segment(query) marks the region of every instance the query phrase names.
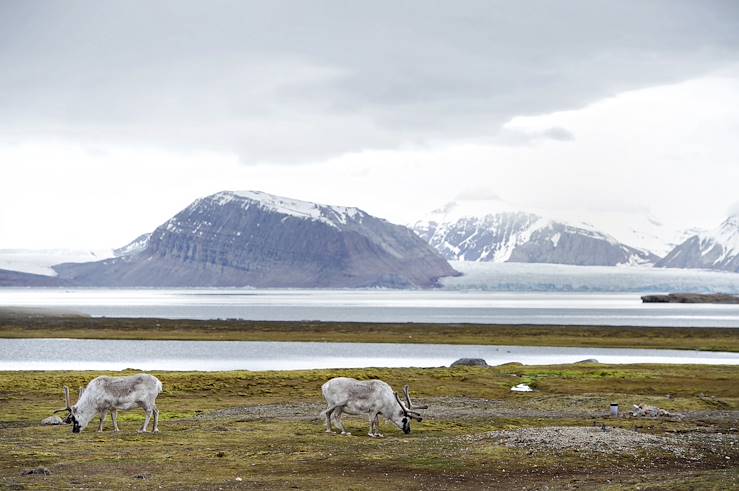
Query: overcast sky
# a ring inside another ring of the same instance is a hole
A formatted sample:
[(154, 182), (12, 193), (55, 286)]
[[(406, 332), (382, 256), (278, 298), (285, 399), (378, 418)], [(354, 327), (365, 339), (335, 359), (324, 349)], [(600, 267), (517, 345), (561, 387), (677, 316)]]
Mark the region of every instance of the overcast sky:
[(739, 205), (739, 1), (723, 1), (411, 1), (203, 1), (4, 1), (0, 2), (0, 248), (95, 248), (121, 246), (139, 234), (153, 229), (197, 197), (224, 189), (253, 189), (332, 204), (352, 205), (396, 222), (407, 223), (457, 197), (500, 197), (520, 207), (643, 213), (684, 228), (715, 226)]

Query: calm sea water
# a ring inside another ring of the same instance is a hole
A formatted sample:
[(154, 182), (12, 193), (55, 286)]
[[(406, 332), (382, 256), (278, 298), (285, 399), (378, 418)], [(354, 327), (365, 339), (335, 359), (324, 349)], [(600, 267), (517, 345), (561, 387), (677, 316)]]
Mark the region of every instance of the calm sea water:
[(385, 322), (484, 323), (666, 326), (708, 327), (739, 327), (739, 305), (681, 304), (642, 304), (638, 293), (550, 293), (454, 291), (344, 290), (288, 290), (212, 289), (64, 289), (0, 288), (0, 306), (40, 307), (72, 310), (94, 316), (121, 317), (156, 317), (201, 319), (234, 318), (254, 320), (307, 320)]
[(189, 370), (206, 371), (229, 370), (281, 370), (327, 368), (376, 367), (424, 367), (447, 366), (457, 359), (463, 357), (483, 358), (492, 365), (515, 361), (527, 364), (548, 364), (571, 363), (585, 359), (594, 358), (603, 363), (666, 363), (739, 365), (739, 353), (705, 352), (676, 350), (598, 348), (569, 348), (467, 345), (348, 343), (203, 341), (140, 341), (106, 340), (40, 339), (0, 339), (0, 370), (121, 370), (125, 368), (136, 368), (144, 370)]

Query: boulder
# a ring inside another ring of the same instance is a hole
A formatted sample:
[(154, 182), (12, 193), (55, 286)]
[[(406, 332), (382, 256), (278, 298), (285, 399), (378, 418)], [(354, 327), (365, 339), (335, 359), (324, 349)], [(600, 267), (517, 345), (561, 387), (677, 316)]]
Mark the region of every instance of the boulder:
[(25, 476), (30, 475), (51, 475), (51, 471), (48, 468), (41, 466), (31, 469), (24, 470), (21, 474)]
[(532, 392), (533, 390), (528, 384), (522, 383), (511, 388), (510, 390), (514, 392)]
[(468, 366), (487, 367), (489, 366), (485, 360), (481, 358), (460, 358), (451, 364), (450, 367)]
[(62, 419), (58, 416), (54, 415), (46, 418), (41, 421), (42, 426), (43, 425), (61, 425), (64, 423)]
[(646, 417), (650, 418), (663, 417), (669, 417), (674, 415), (661, 408), (649, 406), (633, 405), (634, 410), (630, 412), (632, 417)]

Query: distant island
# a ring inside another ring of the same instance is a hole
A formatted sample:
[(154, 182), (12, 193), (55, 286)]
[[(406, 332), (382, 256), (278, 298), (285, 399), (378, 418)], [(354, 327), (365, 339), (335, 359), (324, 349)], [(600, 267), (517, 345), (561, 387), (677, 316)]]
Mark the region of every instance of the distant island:
[(664, 295), (645, 295), (641, 297), (643, 303), (708, 303), (731, 304), (739, 304), (739, 296), (735, 295), (717, 293), (711, 294), (685, 293), (672, 293)]

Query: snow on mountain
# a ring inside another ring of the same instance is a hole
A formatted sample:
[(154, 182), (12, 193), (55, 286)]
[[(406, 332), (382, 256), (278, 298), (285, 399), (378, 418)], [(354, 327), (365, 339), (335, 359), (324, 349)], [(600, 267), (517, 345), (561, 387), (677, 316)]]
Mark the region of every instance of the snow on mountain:
[(237, 200), (241, 202), (244, 209), (248, 209), (249, 206), (257, 206), (267, 210), (285, 215), (319, 221), (337, 227), (342, 224), (346, 224), (348, 220), (367, 214), (356, 208), (352, 207), (334, 206), (325, 205), (273, 195), (259, 191), (225, 191), (215, 194), (212, 198), (222, 205)]
[(113, 250), (113, 252), (116, 257), (132, 255), (137, 253), (145, 249), (148, 245), (151, 236), (151, 232), (142, 234), (132, 241), (124, 246)]
[(105, 259), (114, 256), (114, 251), (107, 249), (90, 251), (86, 250), (54, 249), (0, 249), (0, 269), (50, 276), (54, 276), (58, 274), (50, 267), (56, 264), (67, 262), (72, 263), (80, 263)]
[(656, 264), (660, 267), (670, 267), (691, 268), (712, 269), (739, 272), (739, 215), (731, 215), (718, 228), (708, 231), (700, 232), (689, 237), (666, 255), (663, 259)]
[(410, 226), (416, 233), (449, 260), (507, 262), (527, 262), (592, 265), (651, 264), (659, 259), (654, 254), (628, 245), (584, 222), (572, 223), (545, 217), (541, 214), (529, 211), (521, 211), (500, 200), (453, 201)]
[(613, 237), (620, 242), (641, 250), (653, 253), (659, 257), (663, 257), (678, 244), (685, 240), (690, 232), (658, 219), (648, 212), (636, 211), (598, 211), (578, 210), (569, 212), (559, 211), (549, 214), (553, 219), (575, 225), (584, 225), (604, 232)]

